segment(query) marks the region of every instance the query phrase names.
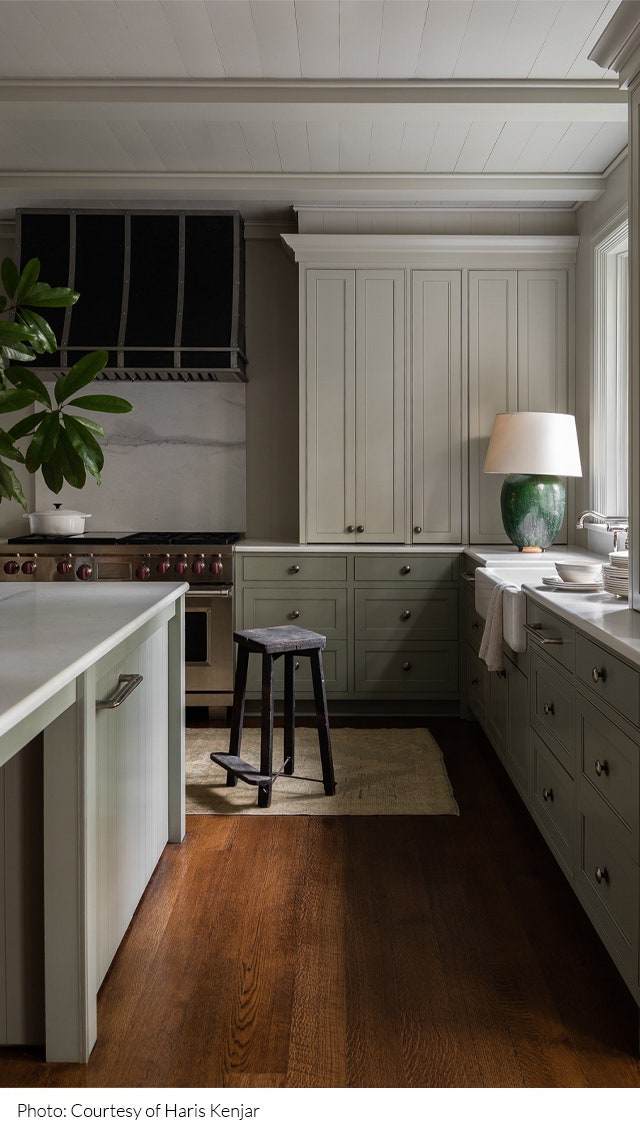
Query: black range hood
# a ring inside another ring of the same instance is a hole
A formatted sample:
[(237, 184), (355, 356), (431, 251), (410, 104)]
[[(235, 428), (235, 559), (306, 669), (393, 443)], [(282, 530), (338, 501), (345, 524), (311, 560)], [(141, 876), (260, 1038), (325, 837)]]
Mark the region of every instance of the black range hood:
[(89, 350), (107, 350), (109, 363), (98, 378), (110, 380), (246, 381), (244, 342), (244, 242), (242, 217), (238, 212), (61, 209), (17, 210), (17, 261), (21, 267), (34, 256), (41, 261), (41, 278), (53, 285), (67, 285), (80, 293), (78, 304), (68, 309), (47, 309), (46, 315), (57, 336), (60, 351), (39, 357), (29, 366), (44, 378), (54, 379)]

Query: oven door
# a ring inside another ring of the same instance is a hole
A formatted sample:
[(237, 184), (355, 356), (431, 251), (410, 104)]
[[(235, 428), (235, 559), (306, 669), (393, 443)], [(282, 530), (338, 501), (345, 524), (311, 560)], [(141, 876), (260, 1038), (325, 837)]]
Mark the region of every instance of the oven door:
[(233, 588), (210, 589), (197, 587), (191, 587), (185, 598), (185, 683), (186, 693), (232, 693), (233, 687)]

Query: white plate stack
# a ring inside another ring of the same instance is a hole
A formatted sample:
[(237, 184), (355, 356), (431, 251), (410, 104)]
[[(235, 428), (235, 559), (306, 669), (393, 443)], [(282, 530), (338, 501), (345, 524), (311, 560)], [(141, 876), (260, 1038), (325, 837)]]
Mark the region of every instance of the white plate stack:
[(603, 566), (602, 574), (604, 590), (619, 597), (628, 597), (629, 587), (629, 558), (628, 551), (619, 551), (609, 554), (609, 566)]

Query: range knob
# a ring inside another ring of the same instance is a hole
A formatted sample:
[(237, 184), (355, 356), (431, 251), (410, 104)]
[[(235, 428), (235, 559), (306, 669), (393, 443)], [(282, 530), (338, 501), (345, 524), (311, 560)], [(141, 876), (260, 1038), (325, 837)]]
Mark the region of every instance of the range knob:
[(137, 579), (144, 581), (149, 579), (151, 575), (151, 570), (149, 564), (142, 564), (136, 568), (136, 575)]
[(187, 572), (188, 564), (185, 556), (178, 559), (175, 565), (175, 571), (177, 575), (183, 575)]
[(72, 572), (72, 563), (68, 560), (58, 562), (57, 567), (57, 573), (60, 575), (65, 576)]
[(205, 564), (204, 555), (199, 556), (192, 564), (191, 568), (193, 573), (198, 574), (202, 574), (205, 570), (206, 566)]
[(37, 563), (34, 561), (25, 561), (22, 565), (22, 572), (27, 575), (32, 575), (36, 573), (37, 567)]
[(76, 569), (76, 575), (80, 581), (84, 581), (88, 580), (92, 577), (93, 573), (93, 567), (88, 563), (83, 563)]
[(210, 567), (210, 572), (216, 575), (222, 574), (222, 560), (220, 555), (215, 560), (211, 562)]
[(157, 568), (158, 573), (164, 576), (169, 572), (170, 568), (170, 560), (168, 556), (164, 556), (158, 563)]
[(13, 560), (8, 560), (4, 565), (4, 571), (6, 574), (13, 575), (19, 572), (19, 563)]

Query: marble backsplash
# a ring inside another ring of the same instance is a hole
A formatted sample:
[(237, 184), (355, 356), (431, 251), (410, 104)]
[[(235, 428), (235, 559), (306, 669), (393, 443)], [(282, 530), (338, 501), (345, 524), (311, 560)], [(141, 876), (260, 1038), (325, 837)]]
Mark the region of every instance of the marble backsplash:
[(244, 385), (232, 383), (166, 382), (124, 383), (113, 382), (96, 384), (95, 391), (120, 395), (133, 403), (133, 412), (123, 415), (86, 414), (102, 424), (108, 437), (103, 442), (105, 461), (100, 487), (90, 476), (81, 492), (65, 485), (57, 496), (51, 492), (38, 474), (36, 481), (36, 509), (50, 508), (54, 500), (62, 501), (65, 508), (82, 510), (92, 515), (86, 524), (87, 530), (128, 531), (145, 530), (245, 530), (246, 448)]

